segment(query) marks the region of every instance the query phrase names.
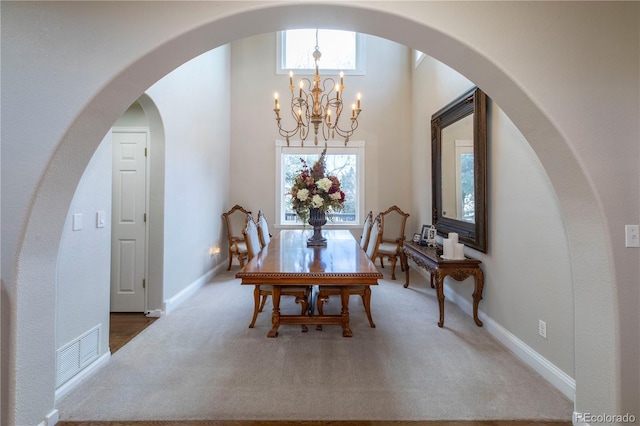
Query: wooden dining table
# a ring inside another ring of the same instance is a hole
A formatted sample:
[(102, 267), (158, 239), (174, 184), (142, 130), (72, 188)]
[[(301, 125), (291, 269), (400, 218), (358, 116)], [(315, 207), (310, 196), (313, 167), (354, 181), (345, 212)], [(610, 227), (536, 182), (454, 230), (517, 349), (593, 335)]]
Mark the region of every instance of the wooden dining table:
[[(312, 229), (304, 230), (283, 229), (267, 245), (236, 274), (242, 285), (271, 285), (273, 289), (272, 296), (273, 309), (272, 318), (272, 327), (266, 336), (277, 337), (279, 326), (284, 324), (295, 325), (342, 325), (343, 337), (352, 337), (349, 320), (349, 286), (358, 285), (376, 285), (383, 276), (353, 236), (349, 230), (323, 230), (322, 234), (327, 240), (327, 245), (320, 247), (308, 247), (306, 241), (313, 233)], [(315, 315), (313, 308), (305, 315), (283, 315), (280, 311), (280, 301), (281, 291), (285, 286), (334, 286), (340, 288), (341, 306), (341, 315)]]

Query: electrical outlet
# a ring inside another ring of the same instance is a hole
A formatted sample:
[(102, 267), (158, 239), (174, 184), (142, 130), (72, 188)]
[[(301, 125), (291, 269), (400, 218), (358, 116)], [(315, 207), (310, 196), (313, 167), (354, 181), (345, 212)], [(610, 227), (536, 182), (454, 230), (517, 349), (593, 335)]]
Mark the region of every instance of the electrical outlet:
[(547, 338), (546, 331), (546, 322), (539, 320), (539, 335), (544, 338), (546, 339)]
[(640, 247), (640, 225), (625, 225), (625, 247)]

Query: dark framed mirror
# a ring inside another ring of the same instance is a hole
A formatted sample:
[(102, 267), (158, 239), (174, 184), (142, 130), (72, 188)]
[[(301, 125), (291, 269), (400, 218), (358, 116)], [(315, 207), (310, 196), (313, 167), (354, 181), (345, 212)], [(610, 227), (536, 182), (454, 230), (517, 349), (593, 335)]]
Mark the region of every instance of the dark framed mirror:
[(434, 114), (431, 121), (432, 139), (432, 171), (433, 223), (439, 234), (446, 237), (451, 232), (457, 233), (460, 242), (482, 252), (487, 252), (487, 144), (486, 95), (479, 89), (475, 87)]

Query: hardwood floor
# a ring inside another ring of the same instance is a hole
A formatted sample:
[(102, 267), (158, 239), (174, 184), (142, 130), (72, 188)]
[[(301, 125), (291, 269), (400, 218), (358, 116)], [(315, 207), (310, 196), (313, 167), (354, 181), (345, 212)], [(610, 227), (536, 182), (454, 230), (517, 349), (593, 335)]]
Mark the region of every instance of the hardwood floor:
[[(59, 421), (56, 426), (275, 426), (288, 425), (311, 426), (441, 426), (571, 426), (571, 421), (516, 421), (502, 420), (480, 421), (351, 421), (336, 421), (332, 420), (322, 421), (263, 421), (259, 420), (213, 421), (207, 420), (163, 421), (155, 420), (153, 421)], [(110, 319), (110, 343), (111, 353), (115, 352), (144, 329), (154, 322), (158, 318), (149, 318), (141, 313), (112, 313)]]
[(59, 422), (57, 426), (275, 426), (288, 425), (311, 426), (437, 426), (441, 425), (446, 426), (567, 426), (572, 425), (570, 421), (563, 422), (559, 421), (446, 421), (332, 421), (222, 421), (134, 421), (94, 422), (90, 421), (76, 422)]
[(114, 353), (157, 319), (158, 318), (148, 317), (143, 313), (110, 313), (110, 320), (109, 346), (112, 354)]

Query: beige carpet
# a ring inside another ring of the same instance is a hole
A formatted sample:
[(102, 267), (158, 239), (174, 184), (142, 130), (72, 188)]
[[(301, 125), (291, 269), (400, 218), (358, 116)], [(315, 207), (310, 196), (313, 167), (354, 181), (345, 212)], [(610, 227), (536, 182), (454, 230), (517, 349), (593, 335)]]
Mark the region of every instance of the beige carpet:
[[(572, 403), (539, 375), (515, 357), (455, 305), (447, 303), (444, 329), (437, 328), (438, 308), (435, 292), (419, 274), (413, 275), (410, 289), (402, 288), (402, 280), (390, 281), (388, 268), (382, 270), (386, 278), (372, 290), (372, 312), (377, 328), (370, 328), (359, 298), (353, 297), (350, 303), (352, 338), (342, 338), (340, 326), (324, 326), (323, 332), (311, 327), (308, 333), (302, 333), (300, 326), (281, 326), (278, 339), (265, 337), (270, 327), (270, 301), (259, 316), (254, 329), (248, 329), (253, 310), (252, 287), (242, 286), (234, 277), (237, 267), (219, 275), (169, 316), (159, 319), (111, 357), (108, 364), (70, 393), (58, 405), (61, 420), (428, 420), (478, 420), (505, 419), (571, 420)], [(325, 305), (325, 313), (338, 313), (338, 298)], [(299, 306), (286, 300), (283, 309), (298, 312)]]

